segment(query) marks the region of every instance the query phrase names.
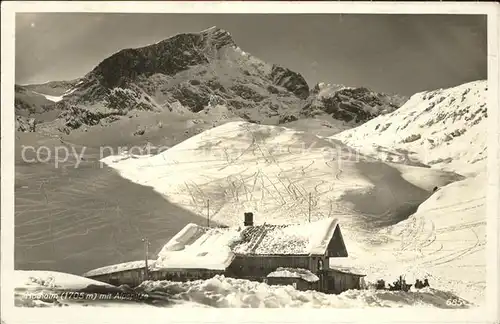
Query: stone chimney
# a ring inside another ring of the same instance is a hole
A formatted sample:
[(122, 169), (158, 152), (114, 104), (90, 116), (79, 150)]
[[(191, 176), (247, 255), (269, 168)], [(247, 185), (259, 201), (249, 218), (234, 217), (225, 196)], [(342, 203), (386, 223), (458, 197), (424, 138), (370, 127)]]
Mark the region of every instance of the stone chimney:
[(253, 217), (253, 213), (249, 212), (245, 212), (244, 215), (244, 226), (253, 226), (254, 224)]

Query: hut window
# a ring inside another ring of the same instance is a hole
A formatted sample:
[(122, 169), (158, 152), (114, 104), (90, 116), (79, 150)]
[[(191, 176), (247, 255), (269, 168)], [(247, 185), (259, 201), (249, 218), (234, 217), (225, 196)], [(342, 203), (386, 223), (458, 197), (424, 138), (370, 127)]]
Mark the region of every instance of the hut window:
[(268, 279), (266, 277), (265, 279), (264, 277), (263, 282), (267, 284), (268, 283)]
[(323, 270), (323, 260), (319, 259), (318, 262), (318, 270), (321, 270), (319, 271)]
[(297, 283), (296, 282), (292, 282), (294, 283), (292, 284), (295, 289), (297, 289)]

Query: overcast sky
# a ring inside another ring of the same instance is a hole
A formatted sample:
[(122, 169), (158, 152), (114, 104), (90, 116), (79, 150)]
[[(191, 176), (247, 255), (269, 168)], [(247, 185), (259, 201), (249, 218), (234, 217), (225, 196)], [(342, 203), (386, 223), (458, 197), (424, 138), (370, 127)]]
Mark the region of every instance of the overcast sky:
[(337, 83), (352, 86), (366, 86), (378, 91), (408, 95), (420, 91), (452, 86), (487, 77), (487, 57), (486, 16), (428, 15), (273, 15), (142, 14), (36, 13), (32, 14), (18, 14), (16, 18), (16, 84), (39, 83), (51, 80), (68, 80), (83, 76), (102, 60), (120, 49), (138, 47), (156, 42), (178, 33), (199, 31), (215, 25), (230, 32), (236, 42), (243, 50), (271, 63), (277, 63), (302, 74), (311, 86), (318, 82)]

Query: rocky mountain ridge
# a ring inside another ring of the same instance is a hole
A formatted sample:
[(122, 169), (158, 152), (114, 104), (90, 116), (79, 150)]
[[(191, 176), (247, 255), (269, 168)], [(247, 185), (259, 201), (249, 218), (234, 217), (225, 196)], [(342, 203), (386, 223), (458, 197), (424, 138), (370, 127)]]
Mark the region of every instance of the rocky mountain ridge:
[[(51, 126), (59, 131), (68, 133), (83, 126), (92, 126), (109, 123), (128, 115), (134, 115), (134, 111), (145, 111), (156, 113), (165, 111), (207, 114), (215, 107), (227, 111), (222, 115), (238, 117), (251, 122), (274, 125), (282, 124), (304, 118), (318, 118), (329, 116), (355, 126), (383, 113), (392, 111), (402, 104), (400, 100), (393, 100), (394, 96), (376, 93), (364, 88), (343, 88), (325, 97), (325, 90), (312, 92), (303, 76), (280, 65), (267, 63), (245, 52), (237, 46), (229, 32), (214, 26), (198, 33), (182, 33), (142, 48), (124, 49), (105, 59), (84, 77), (71, 81), (53, 82), (42, 85), (25, 86), (26, 90), (39, 97), (49, 99), (43, 103), (43, 110), (53, 110), (59, 112)], [(23, 106), (26, 102), (16, 93), (16, 109)], [(45, 89), (45, 92), (38, 92), (34, 89)]]
[(397, 111), (379, 116), (359, 126), (334, 135), (333, 139), (338, 140), (358, 150), (364, 154), (386, 161), (400, 163), (410, 161), (417, 161), (431, 167), (466, 175), (476, 174), (486, 170), (487, 148), (487, 94), (488, 85), (486, 80), (479, 80), (449, 88), (423, 92), (415, 94)]

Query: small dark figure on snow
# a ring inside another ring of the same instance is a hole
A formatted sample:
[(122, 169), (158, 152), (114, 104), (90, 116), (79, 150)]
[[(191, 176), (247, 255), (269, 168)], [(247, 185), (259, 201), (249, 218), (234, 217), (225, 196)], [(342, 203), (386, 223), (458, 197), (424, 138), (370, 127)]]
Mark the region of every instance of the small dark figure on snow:
[(419, 279), (417, 279), (414, 286), (416, 289), (420, 289), (424, 287), (424, 283)]
[(437, 186), (433, 188), (433, 192), (436, 192), (439, 188)]
[(376, 289), (381, 290), (382, 290), (386, 288), (386, 284), (384, 280), (382, 279), (378, 280), (377, 279), (376, 285)]
[(412, 285), (408, 285), (403, 277), (404, 276), (400, 276), (398, 280), (393, 283), (393, 285), (389, 285), (389, 290), (394, 291), (403, 291), (408, 292), (410, 289)]
[(401, 276), (398, 280), (394, 281), (392, 285), (390, 283), (389, 286), (389, 290), (393, 291), (400, 290), (401, 290), (402, 284), (401, 286), (402, 280)]
[(424, 280), (423, 286), (425, 287), (429, 287), (429, 283), (427, 278), (425, 279)]

